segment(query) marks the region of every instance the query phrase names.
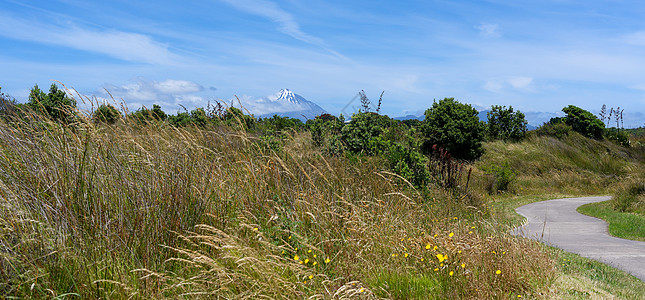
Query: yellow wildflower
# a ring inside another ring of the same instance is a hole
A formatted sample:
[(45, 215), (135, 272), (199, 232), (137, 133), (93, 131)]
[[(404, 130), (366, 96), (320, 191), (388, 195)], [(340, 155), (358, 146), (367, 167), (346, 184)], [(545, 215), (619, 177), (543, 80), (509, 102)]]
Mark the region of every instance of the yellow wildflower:
[(310, 281), (313, 277), (313, 275), (309, 275), (308, 279), (309, 277)]
[(462, 263), (461, 266), (463, 268), (465, 268), (465, 263)]
[(328, 258), (323, 262), (328, 263), (330, 262), (330, 259)]
[(449, 235), (449, 237), (453, 237), (454, 235), (454, 234), (452, 231)]
[(442, 262), (447, 259), (447, 256), (445, 256), (442, 254), (437, 254), (436, 257), (438, 258), (439, 262)]
[(294, 256), (294, 260), (298, 261), (299, 260), (299, 256), (297, 254)]
[(449, 274), (449, 276), (453, 276), (454, 272), (452, 271), (450, 271)]
[(497, 275), (501, 274), (501, 270), (497, 270), (496, 273)]
[(314, 261), (312, 265), (313, 266), (317, 265), (317, 261)]
[(309, 259), (305, 259), (304, 263), (307, 264), (309, 261)]
[(364, 292), (364, 288), (361, 288), (359, 291), (359, 293), (363, 293)]
[(431, 247), (430, 243), (429, 245), (428, 243), (425, 248), (428, 249), (432, 248)]

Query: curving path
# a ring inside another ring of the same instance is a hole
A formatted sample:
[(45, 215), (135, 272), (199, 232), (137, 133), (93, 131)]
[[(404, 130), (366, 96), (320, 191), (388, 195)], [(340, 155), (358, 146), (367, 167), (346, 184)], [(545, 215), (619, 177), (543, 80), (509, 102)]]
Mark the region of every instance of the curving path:
[(512, 230), (511, 234), (527, 237), (564, 250), (575, 253), (585, 257), (597, 260), (627, 272), (644, 281), (645, 281), (645, 242), (634, 241), (613, 237), (608, 234), (608, 224), (602, 220), (580, 214), (576, 211), (577, 207), (589, 203), (607, 201), (612, 197), (593, 197), (558, 199), (538, 202), (522, 206), (516, 209), (519, 214), (527, 218), (526, 224)]

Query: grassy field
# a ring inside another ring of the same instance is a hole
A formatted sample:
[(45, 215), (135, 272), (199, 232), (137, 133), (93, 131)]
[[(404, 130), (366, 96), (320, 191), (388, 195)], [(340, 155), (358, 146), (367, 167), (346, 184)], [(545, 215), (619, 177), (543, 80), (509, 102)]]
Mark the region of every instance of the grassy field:
[[(513, 207), (554, 196), (604, 194), (612, 192), (618, 182), (643, 167), (642, 150), (621, 148), (605, 141), (593, 141), (575, 134), (561, 139), (533, 135), (522, 143), (489, 142), (485, 157), (470, 166), (474, 169), (469, 192), (457, 196), (440, 188), (416, 189), (399, 176), (387, 170), (379, 157), (328, 157), (313, 145), (307, 131), (290, 134), (279, 152), (268, 146), (257, 135), (225, 126), (204, 129), (172, 127), (162, 123), (143, 125), (123, 121), (111, 126), (86, 122), (70, 127), (40, 120), (0, 122), (0, 292), (4, 298), (229, 298), (301, 298), (485, 299), (550, 298), (577, 299), (586, 295), (640, 299), (645, 293), (644, 283), (605, 266), (507, 234), (509, 226), (519, 221), (512, 211)], [(517, 175), (506, 194), (489, 194), (492, 177), (484, 171), (486, 165), (497, 164), (507, 160)]]

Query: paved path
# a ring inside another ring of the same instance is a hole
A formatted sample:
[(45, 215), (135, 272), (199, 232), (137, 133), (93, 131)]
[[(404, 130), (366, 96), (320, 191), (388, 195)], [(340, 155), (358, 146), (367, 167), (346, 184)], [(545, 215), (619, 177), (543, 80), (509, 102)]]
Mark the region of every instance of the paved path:
[(617, 238), (609, 235), (607, 223), (599, 219), (583, 215), (577, 212), (576, 208), (584, 204), (609, 200), (611, 197), (586, 197), (584, 198), (572, 198), (551, 200), (529, 204), (515, 209), (519, 214), (527, 218), (526, 224), (513, 230), (512, 234), (519, 235), (540, 241), (546, 244), (602, 262), (627, 272), (644, 281), (645, 281), (645, 242), (641, 242)]

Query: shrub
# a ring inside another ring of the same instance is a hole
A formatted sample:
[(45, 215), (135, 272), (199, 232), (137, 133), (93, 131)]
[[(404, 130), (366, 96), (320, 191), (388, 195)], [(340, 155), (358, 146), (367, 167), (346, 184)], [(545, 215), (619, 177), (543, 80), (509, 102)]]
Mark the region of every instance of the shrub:
[(134, 119), (137, 123), (147, 123), (153, 121), (166, 121), (167, 117), (166, 113), (162, 110), (160, 106), (156, 104), (153, 104), (153, 109), (148, 109), (144, 106), (135, 112), (130, 114), (130, 118)]
[(508, 161), (506, 161), (501, 165), (493, 165), (483, 169), (488, 175), (493, 175), (495, 179), (494, 183), (494, 187), (496, 192), (507, 191), (509, 186), (512, 181), (516, 178), (517, 174), (512, 170)]
[(102, 123), (113, 124), (121, 118), (120, 112), (113, 106), (109, 104), (101, 104), (97, 110), (93, 112), (92, 116), (92, 120), (96, 123)]
[(307, 120), (306, 124), (306, 128), (310, 131), (313, 143), (316, 147), (322, 147), (325, 154), (332, 156), (338, 156), (342, 154), (345, 148), (340, 137), (341, 128), (344, 126), (344, 119), (342, 116), (339, 118), (329, 114), (323, 114), (312, 120)]
[(619, 128), (605, 128), (604, 132), (604, 136), (609, 140), (617, 144), (625, 147), (629, 147), (630, 145), (630, 139), (629, 135), (626, 131), (618, 129)]
[(553, 122), (546, 123), (539, 127), (536, 131), (537, 134), (543, 136), (553, 136), (559, 139), (565, 136), (567, 136), (572, 129), (571, 126), (561, 122), (555, 121), (552, 119)]
[(76, 117), (76, 101), (66, 95), (65, 91), (59, 89), (56, 84), (52, 84), (50, 87), (49, 93), (45, 94), (36, 84), (31, 90), (28, 100), (27, 106), (39, 113), (50, 118), (55, 121), (67, 124), (72, 123)]
[(426, 110), (425, 115), (424, 134), (427, 139), (424, 146), (425, 152), (430, 152), (430, 148), (434, 145), (439, 145), (450, 153), (453, 157), (461, 159), (471, 160), (479, 158), (483, 153), (482, 143), (484, 139), (484, 125), (479, 120), (477, 111), (468, 104), (462, 104), (454, 100), (454, 98), (446, 98), (432, 104), (432, 108)]
[(380, 140), (372, 140), (386, 133), (389, 127), (393, 125), (394, 121), (388, 117), (368, 112), (360, 112), (353, 115), (351, 121), (349, 123), (342, 127), (341, 132), (342, 139), (346, 146), (348, 151), (356, 153), (362, 153), (368, 155), (375, 155), (387, 149), (388, 144)]
[(575, 106), (570, 105), (562, 109), (567, 115), (563, 120), (566, 124), (571, 126), (573, 130), (578, 132), (585, 136), (592, 138), (601, 139), (603, 135), (604, 127), (604, 123), (598, 119), (595, 115), (585, 110)]
[(508, 109), (504, 106), (499, 106), (493, 105), (491, 111), (487, 113), (488, 122), (487, 123), (487, 128), (489, 139), (497, 139), (517, 141), (522, 140), (526, 135), (528, 122), (525, 119), (525, 115), (519, 111), (514, 111), (512, 105)]
[(428, 159), (415, 148), (409, 147), (397, 142), (395, 142), (389, 146), (386, 152), (383, 153), (389, 164), (390, 169), (404, 178), (417, 187), (423, 187), (429, 182), (430, 174), (427, 168)]

